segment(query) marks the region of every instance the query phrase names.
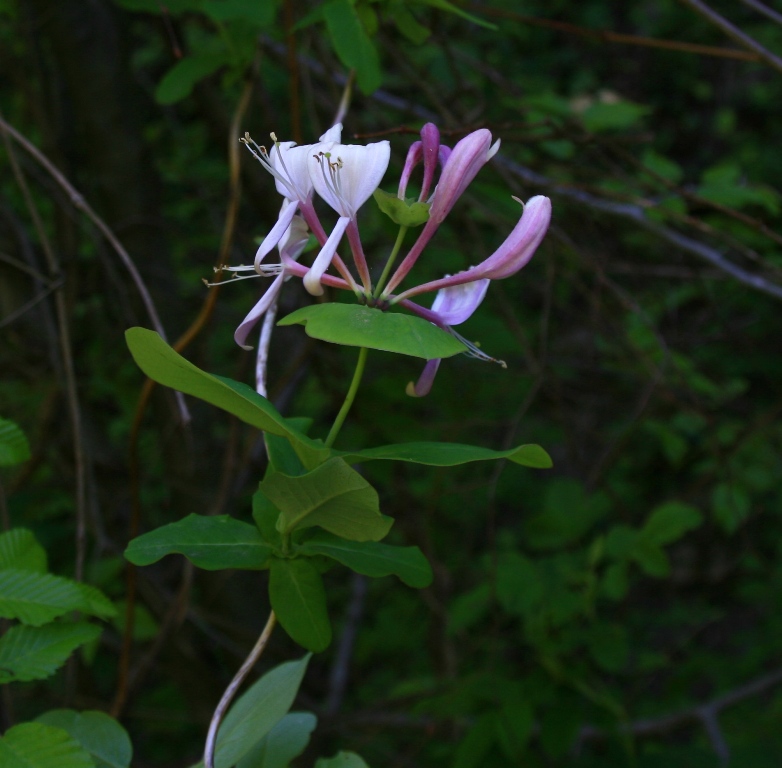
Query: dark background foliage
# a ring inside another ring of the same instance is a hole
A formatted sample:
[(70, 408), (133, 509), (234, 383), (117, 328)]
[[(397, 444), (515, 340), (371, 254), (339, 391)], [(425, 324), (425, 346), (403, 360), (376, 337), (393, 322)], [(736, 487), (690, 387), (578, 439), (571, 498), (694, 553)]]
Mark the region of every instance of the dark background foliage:
[[(508, 364), (508, 370), (462, 357), (444, 362), (430, 397), (411, 401), (403, 389), (419, 372), (416, 362), (370, 354), (366, 382), (339, 442), (352, 446), (418, 439), (458, 440), (494, 447), (537, 441), (555, 458), (549, 473), (488, 464), (453, 470), (371, 465), (365, 469), (395, 523), (393, 540), (420, 546), (434, 564), (435, 584), (420, 594), (388, 579), (370, 584), (336, 570), (326, 576), (337, 640), (312, 662), (298, 703), (320, 715), (311, 756), (351, 747), (373, 766), (777, 766), (782, 759), (780, 515), (782, 511), (780, 305), (782, 294), (778, 130), (782, 75), (776, 57), (730, 40), (694, 1), (473, 3), (232, 0), (0, 0), (0, 108), (4, 119), (45, 154), (115, 234), (140, 272), (171, 342), (187, 337), (186, 356), (207, 370), (252, 382), (253, 357), (233, 345), (232, 331), (262, 290), (252, 281), (206, 292), (201, 282), (220, 260), (247, 264), (280, 205), (271, 180), (236, 141), (243, 132), (311, 142), (332, 123), (351, 67), (357, 75), (344, 136), (390, 138), (393, 158), (383, 187), (392, 193), (409, 144), (424, 121), (435, 120), (449, 144), (481, 125), (503, 139), (501, 153), (479, 175), (415, 270), (422, 281), (475, 264), (498, 246), (520, 214), (510, 195), (548, 194), (554, 203), (553, 228), (533, 261), (513, 279), (496, 283), (464, 333)], [(158, 389), (139, 407), (143, 379), (122, 342), (126, 327), (152, 324), (137, 289), (115, 250), (58, 179), (10, 136), (0, 156), (0, 415), (17, 421), (32, 439), (33, 459), (3, 479), (4, 523), (31, 527), (48, 549), (55, 571), (79, 574), (121, 602), (127, 593), (122, 556), (137, 508), (142, 531), (196, 512), (249, 517), (250, 498), (265, 463), (259, 434), (205, 405), (191, 401), (192, 421), (183, 427), (173, 395)], [(123, 622), (106, 631), (99, 646), (45, 684), (16, 684), (3, 698), (4, 727), (61, 704), (116, 711), (133, 735), (137, 766), (179, 766), (195, 761), (212, 708), (260, 630), (266, 614), (264, 574), (194, 572), (176, 557), (140, 571), (127, 696), (116, 697)], [(295, 326), (277, 331), (271, 351), (270, 397), (285, 414), (315, 415), (313, 432), (321, 436), (338, 409), (354, 362), (351, 351), (311, 341)], [(782, 51), (780, 19), (748, 2), (713, 6), (766, 51)], [(360, 219), (365, 250), (381, 263), (395, 232), (370, 203)], [(264, 663), (289, 659), (300, 651), (279, 632)], [(293, 280), (283, 293), (283, 313), (309, 300)]]

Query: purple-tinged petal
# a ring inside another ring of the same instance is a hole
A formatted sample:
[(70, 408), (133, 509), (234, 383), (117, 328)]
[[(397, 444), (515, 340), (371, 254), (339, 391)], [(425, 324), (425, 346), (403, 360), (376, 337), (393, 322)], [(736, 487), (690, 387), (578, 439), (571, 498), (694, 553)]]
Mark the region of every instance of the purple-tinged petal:
[(312, 266), (303, 279), (304, 286), (309, 293), (316, 296), (323, 294), (323, 289), (321, 283), (321, 278), (331, 263), (333, 257), (344, 233), (351, 219), (344, 216), (339, 219), (327, 241), (324, 245), (314, 261)]
[(407, 187), (410, 177), (416, 165), (420, 163), (423, 156), (422, 141), (416, 141), (410, 146), (400, 179), (398, 190), (398, 198), (404, 200)]
[[(394, 303), (424, 293), (469, 283), (483, 279), (502, 279), (513, 275), (529, 262), (546, 233), (551, 219), (551, 202), (546, 196), (535, 196), (528, 201), (521, 218), (514, 229), (497, 251), (477, 266), (450, 276), (423, 284), (403, 292), (393, 299)], [(390, 280), (388, 291), (394, 286)]]
[(285, 199), (278, 220), (272, 229), (264, 239), (257, 250), (254, 263), (255, 263), (256, 271), (267, 254), (281, 241), (292, 221), (299, 204), (297, 200), (290, 201)]
[(438, 128), (432, 123), (427, 123), (422, 127), (421, 132), (423, 153), (424, 173), (421, 192), (419, 196), (419, 201), (426, 200), (429, 194), (431, 188), (438, 159), (440, 144), (440, 134)]
[(428, 360), (418, 380), (415, 384), (409, 382), (406, 388), (406, 394), (413, 397), (422, 397), (427, 395), (431, 390), (433, 382), (441, 361), (440, 359)]
[(451, 326), (463, 323), (472, 315), (484, 299), (490, 283), (488, 278), (443, 289), (438, 292), (430, 309), (441, 317), (443, 324)]
[(237, 344), (246, 350), (252, 349), (252, 346), (246, 344), (248, 335), (279, 294), (286, 274), (284, 272), (277, 276), (264, 294), (248, 314), (238, 327), (234, 335), (234, 338)]
[(525, 204), (522, 216), (514, 229), (506, 240), (495, 253), (473, 270), (481, 272), (480, 276), (495, 279), (502, 279), (513, 275), (529, 262), (546, 234), (551, 218), (551, 200), (544, 196), (535, 196)]
[(309, 233), (306, 221), (300, 216), (294, 216), (290, 225), (281, 239), (278, 246), (280, 252), (281, 258), (286, 257), (293, 260), (297, 260), (303, 251), (309, 239)]
[(467, 135), (455, 145), (444, 167), (434, 194), (429, 216), (437, 222), (442, 222), (453, 206), (480, 169), (499, 149), (499, 141), (491, 144), (492, 134), (486, 129), (480, 129)]

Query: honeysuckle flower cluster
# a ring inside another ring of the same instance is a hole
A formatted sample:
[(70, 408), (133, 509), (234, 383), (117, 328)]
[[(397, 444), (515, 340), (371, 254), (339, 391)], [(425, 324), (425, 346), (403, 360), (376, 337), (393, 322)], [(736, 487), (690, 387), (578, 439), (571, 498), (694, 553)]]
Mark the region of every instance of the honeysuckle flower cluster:
[[(278, 221), (260, 244), (252, 266), (228, 268), (237, 277), (275, 276), (272, 284), (236, 330), (235, 341), (248, 350), (248, 334), (275, 301), (284, 281), (293, 276), (302, 278), (304, 286), (313, 296), (322, 294), (324, 285), (353, 291), (361, 303), (384, 310), (397, 304), (450, 332), (466, 344), (470, 355), (487, 360), (493, 359), (457, 334), (452, 328), (466, 321), (483, 301), (491, 281), (511, 277), (529, 262), (548, 229), (552, 207), (549, 198), (539, 195), (522, 204), (522, 217), (500, 247), (483, 262), (466, 270), (404, 290), (397, 290), (414, 266), (439, 227), (475, 176), (500, 148), (487, 129), (479, 129), (465, 136), (452, 148), (441, 143), (438, 128), (429, 122), (421, 129), (421, 139), (410, 146), (399, 184), (397, 199), (410, 208), (405, 192), (416, 165), (423, 164), (423, 176), (418, 203), (429, 207), (422, 230), (393, 273), (396, 247), (375, 284), (361, 242), (357, 220), (358, 211), (376, 191), (388, 167), (390, 152), (389, 141), (361, 145), (341, 144), (341, 124), (334, 125), (314, 144), (298, 146), (293, 142), (279, 142), (273, 133), (271, 151), (257, 144), (246, 134), (243, 142), (273, 178), (283, 199)], [(430, 391), (440, 360), (429, 360), (418, 382), (407, 387), (409, 395), (422, 396)], [(340, 217), (329, 235), (323, 227), (313, 204), (313, 192), (323, 199)], [(310, 267), (297, 263), (311, 232), (320, 246)], [(337, 252), (345, 236), (358, 279)], [(411, 300), (422, 293), (437, 292), (430, 309)], [(265, 259), (276, 246), (279, 252), (279, 264), (266, 264)], [(403, 236), (410, 225), (403, 215), (399, 221)], [(438, 166), (441, 174), (434, 187)]]

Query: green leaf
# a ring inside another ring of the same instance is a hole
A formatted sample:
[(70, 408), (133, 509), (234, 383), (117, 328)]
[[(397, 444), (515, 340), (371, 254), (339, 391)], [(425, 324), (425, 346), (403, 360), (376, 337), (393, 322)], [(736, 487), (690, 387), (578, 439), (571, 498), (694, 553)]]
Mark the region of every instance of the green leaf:
[(749, 515), (751, 508), (750, 499), (745, 490), (735, 484), (721, 483), (714, 487), (712, 494), (712, 508), (714, 516), (719, 522), (725, 531), (730, 534), (735, 532), (740, 525)]
[(0, 740), (0, 765), (4, 768), (95, 768), (95, 764), (88, 753), (63, 729), (39, 723), (23, 723), (9, 729)]
[(378, 53), (369, 37), (353, 4), (348, 0), (331, 0), (323, 5), (323, 13), (328, 33), (336, 53), (342, 63), (349, 69), (355, 69), (358, 86), (367, 96), (379, 88), (382, 78)]
[(648, 107), (627, 101), (608, 102), (595, 102), (585, 110), (581, 116), (586, 130), (595, 133), (607, 131), (625, 130), (634, 126), (647, 114), (652, 110)]
[(544, 449), (534, 444), (523, 445), (508, 450), (498, 451), (486, 448), (455, 443), (415, 442), (416, 443), (394, 444), (352, 452), (332, 451), (336, 455), (342, 456), (349, 464), (371, 460), (393, 460), (435, 466), (454, 466), (476, 461), (507, 459), (523, 466), (543, 469), (553, 467), (551, 459)]
[[(309, 654), (300, 660), (281, 664), (268, 672), (242, 695), (229, 711), (218, 732), (215, 757), (215, 768), (231, 768), (244, 758), (273, 727), (283, 719), (293, 703), (310, 658)], [(197, 768), (202, 768), (203, 764), (199, 763)]]
[(224, 410), (250, 425), (275, 435), (287, 437), (306, 466), (314, 467), (328, 457), (328, 450), (318, 441), (311, 440), (288, 423), (267, 399), (259, 395), (247, 385), (204, 372), (174, 351), (157, 333), (141, 328), (131, 328), (126, 333), (126, 341), (135, 361), (147, 376), (161, 384), (199, 398)]
[(498, 735), (496, 724), (496, 714), (492, 712), (478, 717), (459, 744), (455, 753), (454, 768), (479, 768), (486, 765), (485, 758), (495, 742)]
[(63, 665), (76, 648), (86, 643), (96, 640), (101, 635), (101, 627), (85, 622), (75, 623), (54, 623), (39, 627), (23, 626), (13, 626), (0, 639), (0, 682), (37, 680), (47, 678)]
[(276, 8), (273, 0), (202, 0), (201, 8), (204, 13), (217, 22), (236, 21), (247, 21), (262, 28), (274, 22)]
[(524, 763), (523, 757), (534, 728), (534, 711), (528, 702), (517, 700), (506, 700), (496, 717), (495, 724), (498, 742), (505, 756), (515, 764)]
[(270, 565), (269, 595), (272, 607), (280, 623), (292, 639), (310, 651), (319, 652), (326, 649), (331, 641), (331, 628), (327, 610), (326, 596), (321, 577), (313, 565), (307, 559), (295, 559), (291, 560), (274, 558)]
[(19, 619), (22, 623), (37, 626), (45, 624), (70, 611), (80, 611), (105, 618), (112, 617), (115, 613), (115, 607), (97, 589), (63, 578), (51, 575), (16, 569), (0, 570), (0, 617)]
[(255, 523), (261, 534), (262, 539), (274, 548), (280, 547), (282, 539), (280, 533), (277, 529), (277, 522), (280, 516), (280, 512), (269, 499), (265, 496), (260, 489), (253, 495), (252, 502), (252, 515)]
[(465, 345), (454, 337), (422, 318), (393, 312), (383, 312), (377, 309), (355, 304), (326, 303), (304, 307), (288, 315), (277, 323), (281, 326), (303, 324), (307, 333), (310, 337), (342, 345), (363, 347), (402, 354), (425, 359), (445, 358), (466, 351)]
[(196, 566), (208, 570), (232, 568), (258, 570), (266, 568), (272, 549), (263, 539), (255, 526), (235, 519), (227, 515), (217, 516), (206, 516), (191, 514), (177, 522), (163, 526), (131, 541), (124, 555), (130, 562), (140, 566), (151, 564), (170, 554), (182, 554)]
[(23, 431), (12, 421), (0, 418), (0, 466), (9, 466), (21, 463), (27, 461), (30, 457), (29, 443)]
[(355, 541), (379, 541), (385, 536), (393, 523), (392, 519), (380, 513), (377, 493), (367, 481), (340, 458), (333, 458), (306, 474), (292, 477), (276, 472), (270, 472), (259, 485), (261, 492), (280, 512), (276, 528), (283, 534), (314, 526), (319, 526), (339, 536)]
[(292, 760), (303, 752), (310, 740), (310, 735), (317, 725), (317, 719), (314, 714), (298, 712), (285, 715), (266, 736), (261, 739), (243, 758), (236, 768), (287, 768)]
[(629, 646), (627, 632), (623, 626), (616, 624), (599, 623), (590, 628), (587, 639), (587, 643), (590, 653), (597, 664), (607, 672), (619, 672), (625, 667), (629, 654)]
[(397, 196), (379, 189), (372, 194), (380, 210), (384, 213), (396, 224), (407, 227), (415, 227), (424, 224), (429, 218), (430, 203), (403, 200)]
[(201, 53), (184, 57), (171, 67), (159, 83), (155, 91), (155, 98), (158, 103), (165, 105), (172, 104), (189, 96), (197, 82), (205, 78), (230, 61), (230, 54), (228, 50), (220, 52)]
[(661, 546), (669, 544), (679, 539), (687, 532), (700, 526), (703, 520), (703, 516), (695, 507), (681, 502), (673, 501), (661, 505), (655, 508), (650, 515), (640, 533), (643, 540), (653, 546)]
[(421, 0), (422, 3), (448, 12), (463, 18), (477, 25), (493, 31), (498, 29), (497, 25), (483, 20), (475, 16), (464, 11), (447, 0)]
[(101, 711), (91, 711), (79, 712), (68, 709), (59, 709), (50, 711), (37, 718), (37, 722), (63, 729), (89, 753), (94, 761), (96, 768), (129, 768), (132, 757), (132, 745), (126, 730), (114, 719)]
[(47, 556), (45, 550), (38, 543), (33, 533), (25, 528), (15, 528), (0, 534), (0, 570), (7, 569), (13, 569), (45, 573), (47, 569)]
[(387, 11), (388, 16), (392, 19), (400, 33), (415, 45), (421, 45), (428, 39), (431, 34), (430, 30), (418, 22), (418, 21), (405, 4), (405, 0), (395, 0), (389, 4)]
[(670, 563), (666, 554), (660, 546), (646, 540), (639, 538), (638, 542), (632, 553), (632, 557), (638, 564), (643, 571), (649, 576), (657, 578), (665, 578), (670, 573)]
[(297, 551), (309, 555), (321, 555), (334, 559), (356, 572), (371, 577), (379, 577), (395, 575), (411, 587), (422, 588), (430, 585), (433, 577), (430, 564), (418, 547), (401, 547), (372, 542), (359, 542), (346, 540), (323, 531), (319, 531), (298, 546)]
[(369, 768), (363, 759), (357, 753), (341, 751), (332, 758), (319, 758), (315, 765), (315, 768)]

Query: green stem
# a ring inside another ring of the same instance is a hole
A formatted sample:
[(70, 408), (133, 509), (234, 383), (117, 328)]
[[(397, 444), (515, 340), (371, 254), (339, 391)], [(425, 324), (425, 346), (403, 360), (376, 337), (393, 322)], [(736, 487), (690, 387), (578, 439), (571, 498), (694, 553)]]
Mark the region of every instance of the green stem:
[(368, 352), (368, 349), (361, 347), (358, 359), (352, 381), (342, 406), (326, 439), (325, 443), (326, 447), (331, 447), (336, 439), (351, 407), (355, 398), (363, 373)]
[(379, 297), (384, 286), (390, 274), (392, 268), (400, 250), (405, 235), (408, 230), (408, 226), (400, 226), (399, 232), (391, 253), (385, 266), (382, 274), (377, 284), (373, 294), (375, 298)]

